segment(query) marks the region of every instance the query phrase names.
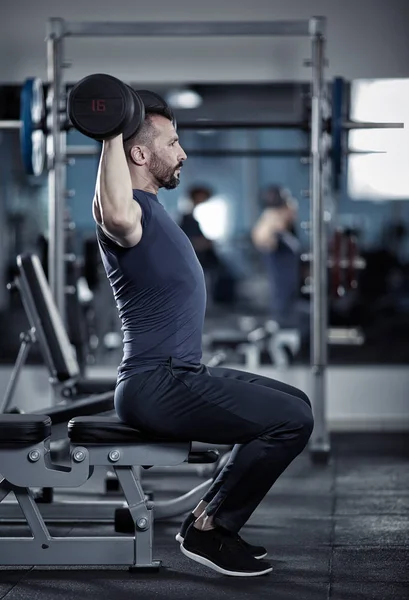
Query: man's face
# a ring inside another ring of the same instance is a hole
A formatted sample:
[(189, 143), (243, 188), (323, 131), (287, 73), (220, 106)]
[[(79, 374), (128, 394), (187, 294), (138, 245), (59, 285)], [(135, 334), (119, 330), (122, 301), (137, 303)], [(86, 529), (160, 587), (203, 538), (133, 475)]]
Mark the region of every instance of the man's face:
[(158, 115), (155, 119), (155, 127), (159, 132), (150, 149), (150, 155), (148, 163), (149, 170), (160, 187), (167, 189), (174, 189), (180, 184), (180, 174), (183, 163), (187, 157), (179, 143), (179, 139), (172, 123), (167, 119)]

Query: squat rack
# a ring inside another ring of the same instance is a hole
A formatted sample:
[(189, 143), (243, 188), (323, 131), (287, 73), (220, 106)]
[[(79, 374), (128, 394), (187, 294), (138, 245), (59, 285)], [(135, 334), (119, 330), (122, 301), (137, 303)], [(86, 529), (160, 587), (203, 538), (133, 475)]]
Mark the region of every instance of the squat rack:
[(66, 66), (64, 62), (64, 38), (69, 37), (154, 37), (281, 36), (308, 37), (311, 42), (311, 155), (310, 208), (312, 227), (312, 281), (311, 344), (310, 362), (312, 371), (311, 393), (315, 418), (315, 428), (310, 445), (311, 455), (317, 459), (328, 457), (330, 448), (325, 413), (328, 326), (327, 321), (327, 239), (324, 212), (323, 184), (326, 155), (323, 129), (325, 89), (324, 75), (325, 59), (325, 38), (326, 20), (322, 17), (313, 17), (307, 20), (256, 22), (71, 22), (56, 18), (50, 19), (48, 23), (47, 40), (47, 62), (49, 121), (50, 132), (48, 146), (49, 222), (49, 250), (48, 269), (50, 286), (57, 306), (61, 314), (65, 316), (65, 214), (67, 154), (66, 135), (61, 126), (61, 116), (66, 106), (66, 94), (61, 70)]

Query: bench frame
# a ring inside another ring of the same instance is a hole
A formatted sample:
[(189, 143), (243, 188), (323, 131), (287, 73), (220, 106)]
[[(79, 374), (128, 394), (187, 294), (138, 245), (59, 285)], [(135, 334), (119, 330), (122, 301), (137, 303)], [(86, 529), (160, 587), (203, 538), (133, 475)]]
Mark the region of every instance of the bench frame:
[[(140, 479), (138, 466), (149, 464), (160, 466), (176, 466), (188, 460), (191, 444), (186, 442), (140, 442), (133, 444), (71, 444), (71, 463), (69, 467), (53, 464), (50, 458), (50, 437), (39, 443), (17, 447), (0, 446), (0, 470), (4, 478), (0, 484), (0, 508), (10, 492), (14, 493), (33, 537), (0, 537), (1, 565), (127, 565), (134, 571), (158, 571), (161, 563), (152, 557), (153, 532), (153, 503), (147, 501)], [(76, 537), (55, 537), (51, 536), (30, 488), (44, 485), (52, 487), (79, 487), (92, 475), (94, 466), (111, 466), (118, 478), (135, 525), (134, 535), (105, 537), (94, 536)]]

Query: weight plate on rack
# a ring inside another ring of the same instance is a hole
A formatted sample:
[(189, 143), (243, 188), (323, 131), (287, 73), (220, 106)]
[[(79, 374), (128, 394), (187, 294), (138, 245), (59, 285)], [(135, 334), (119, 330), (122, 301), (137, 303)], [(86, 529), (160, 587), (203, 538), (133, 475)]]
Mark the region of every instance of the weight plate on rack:
[(29, 78), (25, 82), (22, 88), (20, 100), (20, 118), (21, 122), (20, 135), (20, 142), (22, 159), (24, 167), (27, 173), (31, 175), (38, 176), (42, 174), (44, 168), (46, 152), (45, 134), (42, 128), (44, 123), (45, 111), (45, 106), (44, 93), (42, 81), (38, 78)]

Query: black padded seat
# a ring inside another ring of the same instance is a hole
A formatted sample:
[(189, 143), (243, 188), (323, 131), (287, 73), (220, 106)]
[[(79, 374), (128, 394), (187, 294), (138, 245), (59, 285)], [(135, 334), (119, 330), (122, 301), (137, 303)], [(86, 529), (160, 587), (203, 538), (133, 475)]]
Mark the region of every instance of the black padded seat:
[[(128, 426), (121, 422), (117, 417), (98, 416), (96, 417), (78, 417), (71, 420), (68, 424), (68, 435), (72, 443), (79, 444), (116, 444), (155, 443), (187, 443), (191, 446), (191, 441), (187, 439), (162, 437), (138, 430)], [(219, 457), (219, 453), (214, 450), (197, 451), (191, 450), (188, 457), (188, 462), (198, 464), (215, 463)]]
[(68, 422), (76, 417), (88, 417), (91, 415), (112, 412), (114, 409), (114, 392), (112, 391), (106, 394), (88, 399), (72, 401), (64, 405), (63, 404), (59, 404), (46, 410), (47, 412), (52, 419), (54, 425)]
[(189, 442), (189, 440), (184, 440), (157, 436), (138, 430), (126, 425), (116, 417), (94, 416), (96, 417), (81, 417), (73, 418), (68, 424), (68, 435), (72, 443), (81, 444), (112, 444), (134, 444), (139, 442), (143, 443), (168, 442)]
[(51, 436), (51, 420), (49, 416), (45, 415), (35, 415), (5, 414), (0, 416), (0, 447), (4, 447), (30, 445), (41, 442)]

